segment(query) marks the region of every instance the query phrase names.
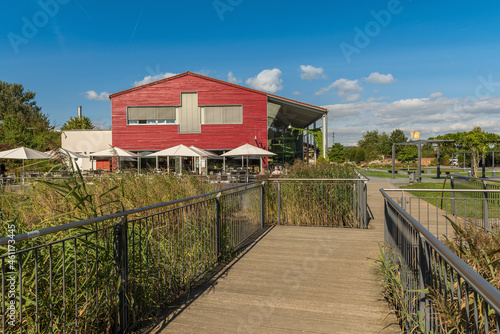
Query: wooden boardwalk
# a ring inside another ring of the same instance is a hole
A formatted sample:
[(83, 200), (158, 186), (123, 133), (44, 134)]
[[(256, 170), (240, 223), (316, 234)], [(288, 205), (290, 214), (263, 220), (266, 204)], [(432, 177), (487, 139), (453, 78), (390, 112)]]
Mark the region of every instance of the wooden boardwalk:
[(375, 260), (378, 252), (378, 244), (383, 242), (383, 199), (378, 189), (393, 187), (388, 183), (368, 183), (368, 202), (375, 218), (367, 230), (312, 227), (296, 227), (276, 226), (263, 235), (246, 251), (189, 298), (180, 308), (163, 317), (155, 325), (144, 330), (149, 333), (401, 333), (394, 315), (381, 295), (382, 283), (376, 272)]

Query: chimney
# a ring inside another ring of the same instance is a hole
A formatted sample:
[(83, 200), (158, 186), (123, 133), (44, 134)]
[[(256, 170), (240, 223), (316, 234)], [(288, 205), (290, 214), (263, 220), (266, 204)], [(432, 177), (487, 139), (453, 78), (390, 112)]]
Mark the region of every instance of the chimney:
[(78, 108), (78, 118), (81, 119), (82, 117), (82, 106), (78, 106), (77, 110)]

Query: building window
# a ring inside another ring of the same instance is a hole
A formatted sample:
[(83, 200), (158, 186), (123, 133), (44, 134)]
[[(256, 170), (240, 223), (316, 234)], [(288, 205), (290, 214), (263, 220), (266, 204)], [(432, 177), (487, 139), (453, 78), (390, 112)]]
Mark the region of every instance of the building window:
[(127, 125), (136, 125), (140, 124), (151, 125), (157, 125), (176, 124), (176, 107), (164, 106), (132, 106), (127, 108)]
[(208, 106), (203, 108), (204, 110), (204, 124), (243, 124), (243, 106)]

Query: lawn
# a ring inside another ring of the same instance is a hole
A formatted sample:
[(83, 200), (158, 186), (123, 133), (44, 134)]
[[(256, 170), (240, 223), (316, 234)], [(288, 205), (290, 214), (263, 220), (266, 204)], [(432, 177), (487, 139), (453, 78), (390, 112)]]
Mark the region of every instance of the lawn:
[[(451, 192), (439, 192), (443, 187), (443, 183), (419, 183), (401, 187), (403, 189), (429, 189), (429, 192), (409, 192), (413, 195), (423, 200), (448, 212), (452, 212), (461, 217), (475, 220), (479, 219), (483, 219), (484, 211), (484, 207), (486, 203), (484, 199), (484, 193), (480, 192), (470, 193), (455, 193), (452, 199)], [(498, 198), (490, 195), (487, 201), (489, 219), (495, 217), (499, 217), (500, 207)], [(462, 189), (479, 189), (480, 182), (468, 182), (466, 183), (460, 183), (457, 188)], [(445, 185), (444, 189), (451, 189), (451, 185), (448, 180)]]

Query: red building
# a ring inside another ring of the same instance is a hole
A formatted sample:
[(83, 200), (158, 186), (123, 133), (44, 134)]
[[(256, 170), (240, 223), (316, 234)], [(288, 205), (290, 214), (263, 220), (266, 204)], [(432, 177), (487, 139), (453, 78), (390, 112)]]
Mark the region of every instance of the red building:
[[(196, 146), (203, 149), (218, 151), (233, 149), (243, 144), (248, 143), (273, 151), (273, 147), (281, 139), (281, 149), (285, 152), (285, 132), (289, 134), (292, 127), (307, 128), (319, 120), (323, 120), (324, 143), (326, 147), (326, 109), (200, 75), (187, 72), (178, 75), (110, 95), (112, 106), (112, 136), (113, 146), (137, 152), (162, 150), (180, 144)], [(299, 147), (296, 151), (302, 151), (302, 141)]]

